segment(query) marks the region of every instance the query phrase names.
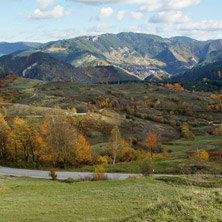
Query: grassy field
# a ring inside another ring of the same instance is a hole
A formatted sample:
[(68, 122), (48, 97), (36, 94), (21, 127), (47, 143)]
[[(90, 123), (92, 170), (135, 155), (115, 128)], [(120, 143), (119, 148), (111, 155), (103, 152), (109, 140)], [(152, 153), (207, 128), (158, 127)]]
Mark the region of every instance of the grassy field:
[[(208, 160), (208, 161), (198, 159), (194, 158), (188, 158), (187, 152), (194, 151), (198, 149), (202, 150), (211, 151), (217, 147), (218, 137), (206, 134), (203, 136), (198, 136), (193, 140), (180, 139), (174, 141), (169, 145), (163, 145), (164, 150), (166, 151), (170, 149), (172, 151), (167, 158), (153, 159), (153, 168), (155, 173), (172, 174), (186, 174), (195, 173), (197, 172), (192, 170), (192, 166), (196, 166), (197, 165), (205, 168), (198, 172), (201, 173), (222, 174), (222, 164), (221, 160), (215, 161)], [(110, 164), (105, 166), (106, 172), (138, 173), (142, 172), (139, 166), (139, 161), (132, 162), (118, 163), (114, 165)], [(105, 149), (108, 144), (104, 143), (105, 144), (100, 144), (93, 146), (94, 150), (100, 153)], [(86, 166), (79, 169), (73, 169), (76, 171), (94, 171), (94, 166)]]
[(62, 181), (55, 181), (25, 178), (0, 177), (0, 222), (23, 222), (29, 221), (36, 222), (46, 222), (55, 221), (59, 222), (88, 221), (117, 221), (121, 222), (132, 221), (136, 221), (140, 222), (145, 221), (166, 222), (176, 221), (187, 222), (196, 221), (217, 222), (222, 221), (222, 180), (213, 178), (208, 179), (200, 177), (194, 179), (199, 183), (192, 183), (193, 178), (160, 178), (156, 180), (153, 178), (134, 178), (122, 181), (114, 181), (76, 182), (69, 184)]

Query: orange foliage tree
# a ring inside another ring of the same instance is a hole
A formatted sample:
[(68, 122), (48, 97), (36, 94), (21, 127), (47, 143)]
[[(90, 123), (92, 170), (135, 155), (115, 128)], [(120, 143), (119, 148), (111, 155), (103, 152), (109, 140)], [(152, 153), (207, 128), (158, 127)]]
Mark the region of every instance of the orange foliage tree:
[(85, 137), (81, 134), (79, 134), (75, 144), (75, 165), (76, 165), (91, 164), (92, 162), (92, 150), (89, 142), (86, 141)]
[(67, 169), (70, 165), (74, 165), (78, 166), (83, 164), (87, 164), (91, 163), (92, 159), (92, 153), (90, 144), (86, 141), (84, 136), (78, 133), (76, 128), (71, 119), (66, 116), (58, 107), (52, 112), (44, 114), (43, 120), (40, 127), (40, 131), (37, 135), (37, 140), (39, 144), (40, 148), (40, 155), (42, 160), (51, 163), (55, 166), (62, 166)]
[(151, 158), (153, 159), (153, 150), (157, 145), (157, 138), (155, 134), (151, 131), (150, 131), (147, 136), (145, 140), (145, 145), (148, 147), (151, 154)]

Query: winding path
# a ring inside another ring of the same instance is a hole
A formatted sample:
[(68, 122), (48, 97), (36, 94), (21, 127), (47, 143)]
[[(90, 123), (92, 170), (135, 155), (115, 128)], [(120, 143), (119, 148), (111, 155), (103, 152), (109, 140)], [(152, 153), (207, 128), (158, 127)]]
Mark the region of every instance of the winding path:
[[(52, 178), (49, 176), (49, 171), (36, 170), (20, 169), (4, 167), (0, 167), (0, 175), (6, 175), (13, 176), (24, 177), (41, 178), (48, 179)], [(94, 174), (95, 173), (85, 172), (67, 172), (59, 171), (57, 172), (56, 172), (58, 180), (59, 179), (65, 179), (69, 178), (78, 179), (89, 178), (93, 178)], [(142, 174), (131, 174), (111, 173), (105, 173), (105, 177), (106, 175), (107, 179), (114, 180), (123, 180), (128, 178), (130, 177), (139, 176)]]

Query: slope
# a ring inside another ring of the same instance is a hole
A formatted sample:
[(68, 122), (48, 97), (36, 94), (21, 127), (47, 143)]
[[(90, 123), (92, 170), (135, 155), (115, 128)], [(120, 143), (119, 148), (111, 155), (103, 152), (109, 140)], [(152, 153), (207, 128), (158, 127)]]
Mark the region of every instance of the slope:
[(204, 79), (213, 80), (222, 80), (222, 73), (221, 75), (222, 69), (222, 60), (219, 61), (205, 65), (200, 65), (184, 72), (178, 74), (172, 77), (171, 80), (176, 81), (199, 81)]
[(66, 80), (77, 82), (100, 82), (128, 80), (139, 80), (136, 76), (130, 74), (116, 67), (111, 66), (82, 68), (76, 68), (69, 64), (59, 60), (45, 53), (38, 52), (29, 56), (19, 57), (10, 55), (4, 56), (0, 58), (0, 73), (12, 73), (27, 78), (37, 79), (45, 81)]

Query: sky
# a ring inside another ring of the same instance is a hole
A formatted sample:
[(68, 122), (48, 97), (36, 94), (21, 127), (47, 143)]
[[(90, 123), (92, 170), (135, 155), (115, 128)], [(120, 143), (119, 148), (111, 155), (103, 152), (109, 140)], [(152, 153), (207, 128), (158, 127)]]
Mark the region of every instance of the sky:
[(168, 38), (175, 36), (187, 36), (199, 40), (222, 39), (222, 19), (221, 14), (222, 4), (222, 0), (0, 0), (0, 42), (16, 42), (20, 41), (37, 42), (47, 42), (62, 39), (68, 39), (80, 36), (91, 35), (99, 35), (105, 33), (135, 32), (142, 33), (153, 34)]

